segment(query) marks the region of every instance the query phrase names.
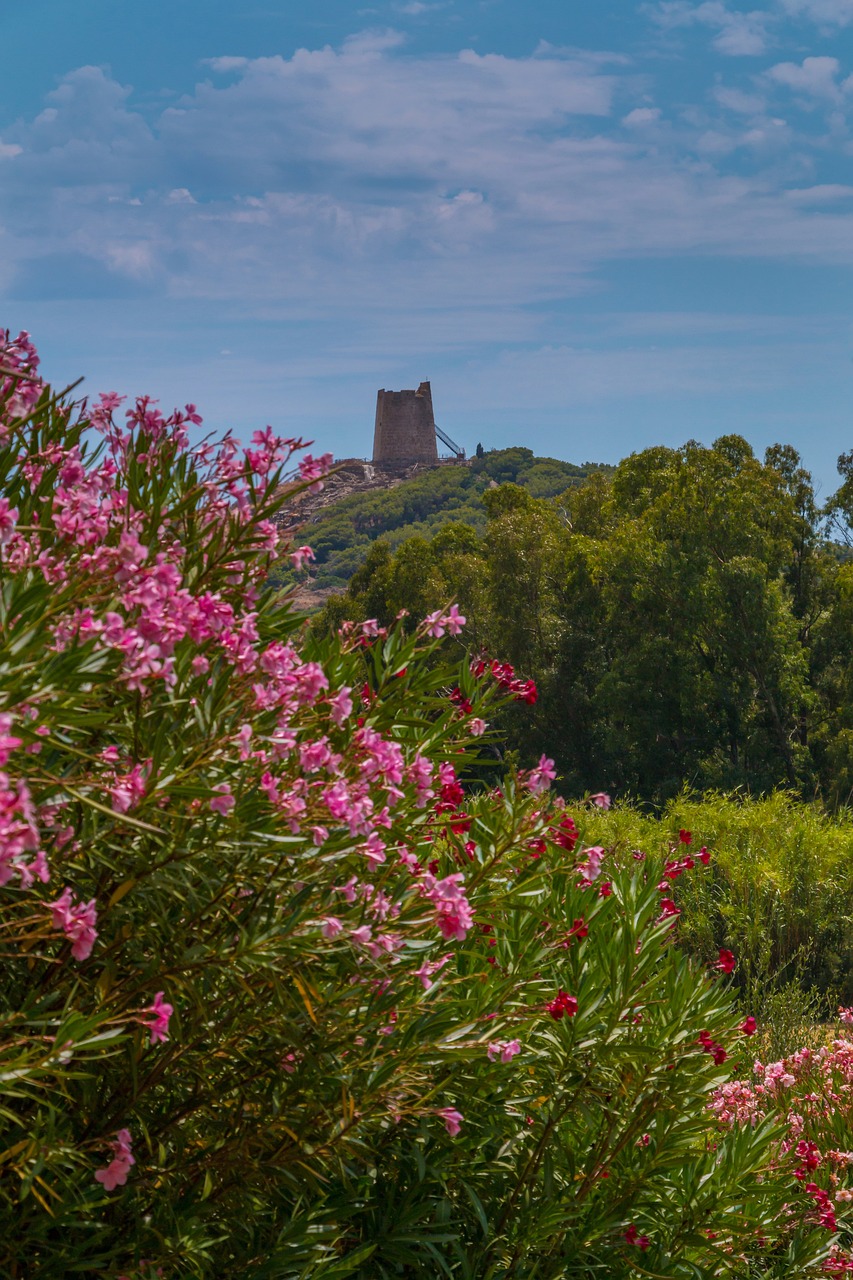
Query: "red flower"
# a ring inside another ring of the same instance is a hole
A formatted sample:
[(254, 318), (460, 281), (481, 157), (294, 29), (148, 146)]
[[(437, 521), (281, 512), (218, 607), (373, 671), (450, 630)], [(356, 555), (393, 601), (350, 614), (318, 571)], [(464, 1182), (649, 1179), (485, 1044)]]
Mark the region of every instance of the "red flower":
[(577, 1011), (578, 1005), (577, 999), (560, 989), (557, 996), (553, 1001), (546, 1005), (547, 1011), (554, 1020), (560, 1020), (565, 1015), (571, 1017), (575, 1015)]
[(731, 974), (734, 970), (736, 966), (736, 961), (732, 952), (725, 949), (720, 949), (718, 967), (724, 974)]
[(644, 1251), (649, 1247), (650, 1241), (648, 1237), (644, 1235), (638, 1235), (637, 1229), (635, 1225), (631, 1224), (624, 1233), (625, 1238), (628, 1243), (637, 1245), (640, 1249)]
[(704, 845), (699, 851), (697, 857), (704, 865), (708, 865), (710, 860), (710, 853)]
[(611, 882), (603, 882), (599, 889), (599, 896), (603, 898), (609, 897), (612, 893), (612, 886)]
[(679, 832), (679, 842), (686, 845), (692, 844), (692, 833), (682, 828)]
[(750, 1036), (756, 1032), (757, 1028), (757, 1023), (755, 1017), (750, 1015), (744, 1021), (740, 1026), (740, 1029), (745, 1035)]
[(671, 917), (676, 917), (681, 914), (680, 910), (672, 900), (668, 898), (663, 898), (660, 903), (661, 909), (661, 915), (658, 919), (662, 920)]

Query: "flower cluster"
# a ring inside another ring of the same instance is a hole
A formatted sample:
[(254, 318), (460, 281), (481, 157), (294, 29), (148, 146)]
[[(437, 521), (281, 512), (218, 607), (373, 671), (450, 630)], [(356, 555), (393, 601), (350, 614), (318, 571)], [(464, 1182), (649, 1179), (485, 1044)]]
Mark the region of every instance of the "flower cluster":
[(101, 1183), (106, 1191), (113, 1191), (116, 1187), (125, 1185), (130, 1169), (136, 1163), (131, 1151), (131, 1136), (129, 1130), (125, 1128), (117, 1132), (115, 1141), (110, 1144), (114, 1156), (107, 1167), (97, 1170), (94, 1175), (96, 1180)]

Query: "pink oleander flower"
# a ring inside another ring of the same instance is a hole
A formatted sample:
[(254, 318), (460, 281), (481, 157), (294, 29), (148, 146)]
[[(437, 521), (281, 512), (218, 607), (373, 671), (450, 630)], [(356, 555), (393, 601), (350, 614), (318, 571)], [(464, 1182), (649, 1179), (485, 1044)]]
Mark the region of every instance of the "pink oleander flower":
[(0, 498), (0, 547), (7, 545), (14, 535), (19, 513), (18, 508), (11, 508), (7, 498)]
[(527, 782), (527, 787), (534, 795), (542, 793), (550, 787), (551, 783), (556, 777), (556, 771), (554, 761), (543, 754), (540, 758), (537, 766), (530, 772)]
[(480, 737), (485, 733), (487, 726), (486, 722), (482, 719), (478, 717), (472, 717), (467, 723), (468, 732), (475, 737)]
[(602, 792), (594, 794), (589, 797), (590, 802), (597, 807), (608, 811), (611, 807), (611, 796), (607, 793)]
[(420, 968), (414, 972), (414, 976), (420, 979), (425, 990), (430, 990), (434, 984), (433, 980), (433, 976), (437, 973), (453, 958), (452, 953), (448, 953), (443, 956), (437, 961), (432, 962), (426, 961), (422, 964)]
[(7, 713), (1, 713), (0, 718), (0, 768), (5, 767), (12, 752), (22, 745), (22, 739), (9, 733), (13, 723), (13, 717)]
[(322, 478), (328, 474), (333, 461), (333, 455), (328, 452), (315, 459), (311, 454), (307, 454), (299, 461), (298, 468), (302, 479), (315, 482), (314, 487), (322, 489)]
[(116, 777), (109, 789), (109, 793), (112, 803), (112, 808), (119, 813), (125, 813), (137, 807), (145, 796), (147, 779), (150, 771), (150, 760), (144, 764), (134, 766), (129, 773)]
[(521, 1052), (521, 1042), (517, 1039), (509, 1041), (498, 1041), (490, 1043), (487, 1048), (487, 1056), (492, 1061), (499, 1057), (502, 1063), (508, 1062), (516, 1055)]
[(584, 862), (579, 863), (577, 869), (582, 875), (581, 885), (587, 887), (592, 884), (600, 874), (601, 866), (605, 853), (603, 847), (595, 846), (584, 849), (586, 857)]
[(169, 1022), (174, 1010), (172, 1005), (163, 999), (164, 993), (161, 991), (156, 993), (153, 1004), (144, 1009), (143, 1013), (152, 1015), (150, 1020), (145, 1020), (143, 1024), (150, 1029), (150, 1038), (149, 1043), (153, 1045), (159, 1042), (164, 1042), (169, 1039), (168, 1032)]
[(454, 604), (450, 607), (448, 611), (438, 610), (428, 615), (424, 620), (427, 633), (434, 638), (441, 638), (447, 633), (454, 636), (460, 634), (466, 622), (466, 618), (459, 613), (458, 607)]
[(225, 817), (232, 811), (235, 806), (235, 800), (231, 793), (230, 785), (227, 783), (220, 783), (212, 789), (219, 794), (210, 799), (209, 804), (209, 808)]
[(134, 1165), (135, 1160), (131, 1152), (131, 1138), (129, 1130), (123, 1129), (117, 1132), (115, 1142), (109, 1143), (114, 1155), (108, 1167), (96, 1170), (94, 1176), (96, 1181), (100, 1182), (106, 1191), (113, 1191), (116, 1187), (125, 1185), (130, 1168)]
[(839, 1006), (838, 1012), (839, 1020), (848, 1025), (853, 1025), (853, 1008)]
[(437, 913), (437, 923), (444, 939), (464, 940), (473, 923), (473, 915), (467, 899), (463, 876), (459, 873), (454, 873), (438, 881), (431, 873), (427, 873), (420, 882), (420, 892), (433, 903)]
[(333, 939), (342, 931), (343, 927), (341, 920), (332, 916), (324, 918), (321, 930), (324, 937), (328, 939)]
[(315, 554), (310, 546), (305, 545), (298, 548), (291, 552), (289, 557), (295, 569), (299, 571), (303, 569), (306, 563), (314, 562), (315, 558)]
[(449, 1107), (435, 1110), (435, 1114), (440, 1117), (444, 1121), (448, 1134), (452, 1137), (458, 1136), (464, 1117), (458, 1110)]
[(342, 728), (344, 723), (352, 713), (353, 708), (352, 689), (348, 686), (343, 686), (338, 692), (329, 699), (330, 713), (332, 720), (338, 728)]
[(53, 929), (63, 931), (72, 944), (71, 953), (76, 960), (83, 961), (89, 957), (98, 934), (95, 926), (97, 919), (96, 904), (94, 898), (87, 903), (74, 903), (71, 889), (67, 886), (58, 900), (52, 903), (46, 904), (51, 914)]

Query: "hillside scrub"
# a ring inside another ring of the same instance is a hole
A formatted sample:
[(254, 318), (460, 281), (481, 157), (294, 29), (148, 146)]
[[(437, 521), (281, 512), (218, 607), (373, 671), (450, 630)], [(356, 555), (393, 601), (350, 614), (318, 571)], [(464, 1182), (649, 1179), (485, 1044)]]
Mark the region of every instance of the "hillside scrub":
[[(306, 533), (314, 553), (311, 580), (313, 586), (344, 588), (369, 554), (371, 548), (379, 539), (392, 548), (413, 537), (429, 539), (449, 523), (461, 523), (484, 532), (486, 515), (480, 497), (493, 484), (516, 483), (536, 498), (551, 498), (579, 484), (594, 470), (611, 470), (589, 462), (579, 466), (549, 458), (535, 456), (529, 448), (515, 447), (488, 451), (463, 466), (436, 467), (389, 489), (377, 489), (343, 498), (312, 521)], [(279, 571), (279, 579), (286, 584), (298, 576), (286, 564)]]
[(147, 398), (121, 412), (117, 396), (74, 405), (38, 380), (36, 354), (24, 334), (0, 343), (0, 696), (3, 815), (0, 862), (4, 968), (0, 994), (0, 1272), (7, 1277), (263, 1278), (566, 1277), (829, 1275), (824, 1265), (848, 1221), (802, 1193), (772, 1113), (754, 1123), (719, 1118), (713, 1107), (755, 1029), (732, 1002), (729, 952), (701, 965), (671, 944), (685, 885), (714, 873), (709, 858), (692, 860), (672, 893), (665, 875), (671, 849), (611, 850), (589, 843), (602, 795), (568, 809), (552, 793), (553, 761), (510, 773), (500, 789), (476, 785), (493, 718), (507, 701), (534, 697), (529, 682), (498, 665), (440, 654), (465, 623), (457, 607), (436, 609), (414, 628), (366, 623), (318, 641), (266, 581), (279, 542), (274, 517), (299, 486), (321, 483), (327, 464), (265, 430), (244, 450), (231, 439), (189, 446), (194, 406), (165, 418)]

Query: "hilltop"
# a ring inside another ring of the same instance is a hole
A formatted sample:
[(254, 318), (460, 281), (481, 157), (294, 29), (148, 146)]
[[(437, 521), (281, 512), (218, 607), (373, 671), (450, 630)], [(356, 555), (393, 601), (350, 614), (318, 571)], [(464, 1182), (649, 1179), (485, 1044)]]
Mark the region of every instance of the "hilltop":
[(383, 537), (393, 548), (415, 534), (430, 537), (444, 524), (459, 520), (482, 532), (487, 517), (480, 497), (486, 489), (508, 481), (520, 485), (537, 498), (552, 498), (582, 483), (594, 471), (612, 472), (612, 467), (589, 462), (578, 465), (547, 457), (539, 457), (526, 447), (490, 451), (467, 462), (427, 467), (419, 464), (402, 471), (387, 471), (360, 460), (344, 460), (319, 494), (306, 494), (296, 511), (301, 535), (313, 548), (316, 558), (308, 587), (312, 593), (344, 589), (352, 575), (363, 562), (372, 543)]

